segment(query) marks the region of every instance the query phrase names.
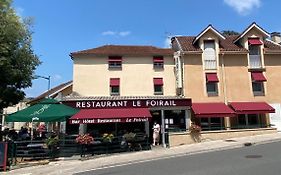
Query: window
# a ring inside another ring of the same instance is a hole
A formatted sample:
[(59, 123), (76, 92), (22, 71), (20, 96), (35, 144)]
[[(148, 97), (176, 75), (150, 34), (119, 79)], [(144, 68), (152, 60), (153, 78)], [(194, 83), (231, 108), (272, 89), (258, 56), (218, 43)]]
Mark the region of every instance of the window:
[(110, 78), (110, 94), (114, 96), (115, 95), (120, 95), (120, 79), (118, 78)]
[(249, 40), (248, 38), (249, 50), (249, 60), (250, 68), (260, 68), (262, 67), (261, 60), (260, 50), (260, 45), (262, 45), (262, 42), (257, 38), (250, 38)]
[(200, 124), (203, 131), (214, 130), (221, 130), (225, 129), (224, 124), (224, 118), (222, 117), (210, 117), (206, 118), (200, 118)]
[(108, 59), (108, 67), (111, 68), (122, 68), (122, 57), (120, 56), (109, 56)]
[(219, 81), (216, 73), (206, 73), (206, 88), (208, 96), (218, 96), (218, 83)]
[(175, 132), (186, 131), (186, 127), (185, 112), (184, 110), (165, 110), (164, 112), (165, 118), (164, 123), (165, 121), (165, 127), (166, 131), (173, 132)]
[(252, 90), (254, 95), (257, 96), (261, 96), (265, 95), (264, 90), (264, 81), (266, 81), (266, 79), (264, 75), (263, 76), (263, 72), (257, 71), (259, 72), (251, 72), (252, 84)]
[(265, 127), (265, 124), (262, 124), (261, 118), (259, 117), (262, 117), (258, 114), (239, 114), (237, 118), (237, 124), (238, 124), (237, 128), (240, 129), (245, 129), (256, 128)]
[(164, 61), (163, 56), (154, 56), (153, 59), (154, 69), (163, 69), (164, 67)]
[(154, 94), (157, 95), (163, 95), (163, 79), (161, 78), (154, 78), (153, 82), (154, 80)]
[(264, 94), (264, 83), (262, 82), (252, 82), (253, 95), (254, 94), (256, 96), (263, 96)]
[(213, 40), (205, 40), (204, 43), (203, 60), (204, 58), (205, 69), (215, 69), (217, 68), (216, 57), (215, 41)]

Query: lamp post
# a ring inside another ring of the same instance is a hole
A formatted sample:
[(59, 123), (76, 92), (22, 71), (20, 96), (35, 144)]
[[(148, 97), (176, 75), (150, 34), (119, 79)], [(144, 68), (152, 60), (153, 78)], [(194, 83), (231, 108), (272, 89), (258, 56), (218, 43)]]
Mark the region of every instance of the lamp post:
[(34, 79), (43, 78), (43, 79), (48, 80), (48, 90), (50, 90), (50, 85), (51, 81), (50, 83), (51, 80), (51, 76), (46, 76), (36, 75), (35, 74)]

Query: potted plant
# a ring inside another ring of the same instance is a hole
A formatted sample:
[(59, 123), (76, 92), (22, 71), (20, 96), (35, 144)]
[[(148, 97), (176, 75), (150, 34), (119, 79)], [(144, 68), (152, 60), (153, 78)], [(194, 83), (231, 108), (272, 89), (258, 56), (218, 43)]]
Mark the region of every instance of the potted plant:
[(57, 155), (59, 148), (59, 137), (57, 135), (53, 134), (51, 134), (46, 140), (45, 142), (47, 146), (50, 151), (50, 155), (51, 159), (55, 158), (56, 154)]
[(200, 133), (202, 129), (201, 126), (198, 125), (194, 123), (191, 123), (191, 124), (189, 128), (190, 133), (192, 137), (195, 142), (201, 142), (201, 135)]
[(112, 134), (104, 133), (102, 137), (103, 142), (111, 143), (114, 137), (114, 135)]
[(76, 142), (81, 145), (81, 157), (85, 156), (85, 150), (87, 145), (91, 144), (94, 140), (94, 139), (91, 135), (87, 133), (87, 134), (78, 135), (77, 139), (76, 137)]

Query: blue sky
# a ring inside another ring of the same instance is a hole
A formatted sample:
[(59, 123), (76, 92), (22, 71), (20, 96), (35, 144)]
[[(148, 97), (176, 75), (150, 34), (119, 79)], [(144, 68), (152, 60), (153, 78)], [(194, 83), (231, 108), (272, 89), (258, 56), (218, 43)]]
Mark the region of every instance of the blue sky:
[[(234, 30), (240, 32), (244, 30), (250, 24), (255, 21), (268, 32), (281, 31), (281, 25), (279, 17), (281, 4), (281, 0), (143, 0), (139, 1), (127, 0), (23, 0), (14, 0), (13, 5), (18, 15), (22, 17), (34, 17), (33, 49), (43, 63), (36, 70), (36, 75), (51, 76), (51, 85), (52, 87), (72, 79), (72, 61), (69, 56), (70, 52), (92, 48), (107, 44), (138, 45), (152, 45), (160, 47), (167, 47), (167, 37), (170, 35), (196, 35), (202, 31), (208, 24), (212, 24), (217, 30)], [(25, 90), (27, 97), (34, 97), (42, 93), (47, 90), (48, 82), (43, 79), (37, 79), (33, 81), (33, 86)]]

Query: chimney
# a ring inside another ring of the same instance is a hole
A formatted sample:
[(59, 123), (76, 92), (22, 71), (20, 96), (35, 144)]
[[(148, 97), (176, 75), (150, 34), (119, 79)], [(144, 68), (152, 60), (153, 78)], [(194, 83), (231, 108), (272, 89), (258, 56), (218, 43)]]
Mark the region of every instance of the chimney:
[(272, 32), (271, 35), (271, 40), (276, 43), (280, 44), (281, 42), (281, 36), (280, 32)]

